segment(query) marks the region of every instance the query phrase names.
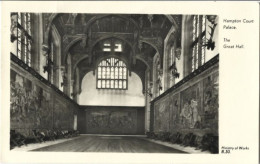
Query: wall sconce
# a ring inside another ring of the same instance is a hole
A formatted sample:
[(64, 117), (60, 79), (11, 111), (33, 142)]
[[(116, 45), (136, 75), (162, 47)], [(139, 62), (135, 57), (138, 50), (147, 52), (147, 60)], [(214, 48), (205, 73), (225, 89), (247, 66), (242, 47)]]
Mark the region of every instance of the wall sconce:
[(173, 77), (178, 78), (179, 78), (180, 74), (179, 72), (178, 74), (178, 72), (175, 61), (173, 63), (169, 68), (169, 70), (170, 70)]
[(47, 60), (47, 62), (45, 66), (43, 66), (44, 71), (43, 69), (44, 74), (46, 72), (50, 73), (52, 67), (54, 63), (53, 62), (49, 57)]
[(44, 44), (42, 45), (42, 49), (45, 53), (42, 55), (47, 56), (48, 56), (49, 48), (49, 46)]

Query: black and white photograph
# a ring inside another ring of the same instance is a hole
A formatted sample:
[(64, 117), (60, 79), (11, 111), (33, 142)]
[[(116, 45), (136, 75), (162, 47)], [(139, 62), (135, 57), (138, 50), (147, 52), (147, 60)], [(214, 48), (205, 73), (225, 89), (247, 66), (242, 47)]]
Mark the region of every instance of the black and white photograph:
[(2, 37), (1, 52), (1, 103), (1, 141), (1, 162), (34, 164), (43, 163), (130, 164), (159, 164), (222, 164), (226, 163), (247, 164), (256, 164), (259, 139), (259, 27), (259, 13), (254, 3), (244, 2), (129, 2), (118, 1), (86, 2), (81, 1), (69, 2), (58, 1), (50, 2), (17, 2), (3, 2), (1, 33)]
[(153, 14), (100, 14), (78, 13), (19, 13), (11, 13), (11, 46), (10, 99), (10, 149), (27, 151), (82, 152), (118, 152), (141, 153), (218, 153), (218, 82), (219, 62), (218, 43), (218, 15), (175, 15)]

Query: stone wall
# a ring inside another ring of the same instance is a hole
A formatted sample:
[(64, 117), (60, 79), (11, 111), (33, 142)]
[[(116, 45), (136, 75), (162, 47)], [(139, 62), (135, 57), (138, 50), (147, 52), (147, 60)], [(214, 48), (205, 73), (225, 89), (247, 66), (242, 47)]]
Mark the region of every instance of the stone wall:
[(211, 60), (192, 74), (180, 81), (181, 84), (177, 84), (151, 102), (152, 109), (151, 116), (153, 121), (151, 121), (151, 131), (158, 132), (182, 132), (207, 133), (211, 133), (218, 134), (218, 112), (219, 106), (218, 101), (219, 97), (219, 75), (218, 56), (217, 56)]

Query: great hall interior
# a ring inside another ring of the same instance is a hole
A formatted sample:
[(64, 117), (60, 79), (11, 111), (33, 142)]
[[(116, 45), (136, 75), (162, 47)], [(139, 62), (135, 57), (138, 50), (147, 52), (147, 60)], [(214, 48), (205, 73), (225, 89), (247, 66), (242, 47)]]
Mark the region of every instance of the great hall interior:
[(212, 15), (175, 15), (141, 14), (98, 14), (76, 13), (11, 13), (10, 88), (10, 149), (13, 151), (21, 149), (25, 151), (44, 151), (87, 152), (174, 153), (218, 153), (218, 122), (218, 99), (219, 91), (218, 87), (219, 67), (218, 34), (218, 16)]

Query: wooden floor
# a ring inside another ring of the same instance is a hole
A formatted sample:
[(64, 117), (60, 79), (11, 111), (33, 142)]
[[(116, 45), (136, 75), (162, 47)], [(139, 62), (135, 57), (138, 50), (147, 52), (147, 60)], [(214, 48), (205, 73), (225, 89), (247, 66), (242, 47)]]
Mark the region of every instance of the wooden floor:
[(143, 137), (131, 136), (94, 136), (84, 135), (79, 137), (72, 140), (41, 148), (33, 150), (31, 151), (40, 151), (63, 152), (115, 152), (136, 153), (186, 153), (179, 150), (169, 147), (151, 142), (147, 140)]

